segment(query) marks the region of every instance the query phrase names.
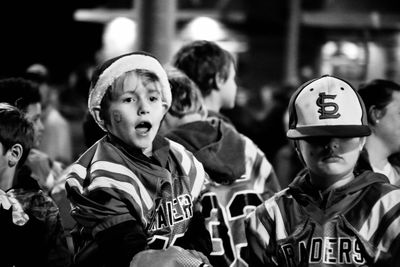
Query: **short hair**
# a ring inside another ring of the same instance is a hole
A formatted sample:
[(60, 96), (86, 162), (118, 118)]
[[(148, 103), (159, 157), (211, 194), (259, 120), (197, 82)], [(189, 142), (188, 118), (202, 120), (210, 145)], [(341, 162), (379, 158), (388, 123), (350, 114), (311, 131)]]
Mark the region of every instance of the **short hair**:
[(169, 82), (171, 87), (172, 99), (172, 103), (170, 108), (168, 112), (175, 117), (181, 118), (186, 115), (204, 112), (205, 109), (201, 95), (201, 93), (195, 83), (185, 74), (177, 68), (172, 67), (167, 70), (167, 74)]
[(38, 84), (24, 78), (20, 77), (11, 77), (5, 78), (0, 80), (0, 102), (4, 102), (14, 106), (25, 112), (26, 112), (28, 106), (32, 104), (41, 103), (41, 97)]
[(368, 114), (368, 119), (369, 123), (375, 124), (370, 116), (369, 110), (373, 105), (378, 109), (385, 110), (385, 108), (392, 100), (392, 96), (394, 91), (400, 92), (400, 85), (392, 81), (383, 79), (375, 79), (367, 83), (363, 84), (359, 86), (358, 92), (363, 100)]
[(34, 130), (32, 124), (25, 118), (23, 113), (17, 108), (6, 103), (0, 103), (0, 142), (4, 148), (4, 155), (14, 144), (19, 144), (23, 147), (23, 152), (21, 158), (18, 163), (20, 166), (24, 163), (34, 142)]
[(173, 58), (172, 65), (182, 71), (197, 84), (203, 96), (208, 96), (211, 92), (211, 91), (216, 89), (216, 81), (215, 79), (217, 74), (224, 80), (228, 79), (230, 72), (230, 65), (235, 63), (233, 56), (214, 42), (203, 40), (196, 40), (180, 48)]

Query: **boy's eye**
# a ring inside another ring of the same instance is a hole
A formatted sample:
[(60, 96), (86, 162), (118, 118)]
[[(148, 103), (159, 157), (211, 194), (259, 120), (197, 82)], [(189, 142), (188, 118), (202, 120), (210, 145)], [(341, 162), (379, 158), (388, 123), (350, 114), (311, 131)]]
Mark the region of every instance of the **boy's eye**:
[(150, 101), (154, 102), (158, 101), (159, 98), (156, 96), (150, 96)]
[(40, 116), (36, 116), (32, 118), (32, 122), (34, 123), (38, 123), (41, 119)]
[(130, 103), (135, 101), (136, 100), (132, 97), (127, 97), (123, 99), (123, 102), (126, 103)]

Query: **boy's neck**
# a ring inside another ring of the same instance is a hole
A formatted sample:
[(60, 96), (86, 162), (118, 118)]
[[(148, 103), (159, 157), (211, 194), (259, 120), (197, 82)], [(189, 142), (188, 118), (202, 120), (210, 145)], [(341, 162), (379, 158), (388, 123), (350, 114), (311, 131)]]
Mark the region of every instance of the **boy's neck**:
[(310, 182), (320, 191), (324, 192), (324, 193), (332, 190), (342, 186), (350, 182), (354, 179), (354, 173), (352, 172), (349, 173), (344, 176), (338, 177), (322, 177), (318, 175), (316, 175), (310, 172)]
[(208, 96), (204, 97), (204, 103), (207, 109), (207, 110), (211, 110), (219, 113), (222, 106), (221, 101), (221, 97), (219, 91), (215, 90), (212, 90), (210, 94)]
[(200, 121), (204, 120), (203, 116), (201, 114), (195, 113), (194, 114), (190, 114), (186, 115), (180, 119), (179, 118), (180, 122), (179, 120), (179, 125), (185, 124), (193, 122)]
[(126, 145), (123, 141), (116, 136), (110, 133), (108, 133), (109, 138), (111, 139), (113, 143), (118, 145), (120, 149), (125, 150), (129, 153), (138, 154), (142, 154), (148, 157), (150, 157), (152, 156), (152, 152), (153, 144), (152, 144), (147, 148), (143, 149)]
[(0, 173), (0, 189), (4, 191), (5, 191), (9, 190), (12, 186), (15, 173), (15, 168), (10, 168), (5, 170)]
[(383, 143), (382, 139), (378, 138), (374, 135), (370, 135), (372, 136), (369, 136), (366, 142), (365, 147), (367, 150), (370, 163), (372, 165), (379, 169), (383, 169), (384, 167), (388, 162), (388, 157), (389, 157), (391, 153), (384, 142)]

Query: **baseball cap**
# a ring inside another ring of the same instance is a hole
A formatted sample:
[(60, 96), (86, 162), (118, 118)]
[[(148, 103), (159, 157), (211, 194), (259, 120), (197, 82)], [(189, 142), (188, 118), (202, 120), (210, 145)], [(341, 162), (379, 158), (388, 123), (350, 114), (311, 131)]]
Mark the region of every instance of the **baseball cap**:
[(349, 83), (342, 79), (329, 75), (324, 75), (319, 78), (308, 81), (299, 87), (292, 96), (289, 103), (289, 129), (287, 132), (287, 137), (293, 139), (299, 139), (309, 137), (327, 136), (338, 137), (359, 137), (371, 135), (371, 129), (368, 127), (366, 110), (363, 101), (357, 92)]

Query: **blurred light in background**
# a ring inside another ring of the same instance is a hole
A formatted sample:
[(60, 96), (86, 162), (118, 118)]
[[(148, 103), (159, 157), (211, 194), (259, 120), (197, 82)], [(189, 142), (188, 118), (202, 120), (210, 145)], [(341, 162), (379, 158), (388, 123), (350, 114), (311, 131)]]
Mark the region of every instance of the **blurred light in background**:
[(323, 57), (327, 57), (331, 56), (337, 52), (338, 48), (337, 44), (335, 42), (331, 41), (330, 41), (326, 43), (322, 46), (322, 55)]
[(117, 56), (121, 54), (132, 52), (135, 48), (135, 43), (137, 39), (137, 24), (131, 19), (124, 17), (117, 17), (106, 24), (102, 39), (103, 43), (101, 54), (102, 59), (108, 59)]
[(221, 23), (211, 18), (207, 17), (198, 17), (189, 22), (179, 35), (184, 40), (201, 39), (211, 41), (219, 41), (227, 39), (228, 37), (227, 31)]
[(215, 42), (222, 47), (233, 54), (236, 59), (238, 53), (244, 52), (248, 50), (248, 45), (247, 41), (245, 37), (234, 30), (228, 28), (224, 24), (217, 20), (209, 17), (201, 16), (195, 18), (191, 20), (179, 31), (178, 31), (176, 40), (173, 51), (177, 51), (182, 45), (190, 42), (196, 40), (206, 40)]
[(360, 47), (354, 43), (350, 42), (343, 42), (341, 45), (341, 49), (344, 55), (345, 55), (351, 60), (355, 60), (359, 58), (360, 54), (360, 53), (363, 49), (364, 48)]
[(368, 44), (361, 41), (351, 41), (343, 39), (339, 40), (326, 42), (321, 48), (321, 65), (320, 70), (321, 74), (329, 74), (339, 76), (355, 83), (358, 81), (362, 80), (367, 76), (368, 72), (369, 55)]
[(329, 41), (323, 45), (322, 49), (322, 53), (323, 57), (327, 58), (334, 56), (344, 56), (351, 60), (355, 60), (359, 58), (360, 54), (360, 50), (364, 49), (363, 48), (356, 44), (352, 42), (346, 41), (337, 42), (331, 41)]

